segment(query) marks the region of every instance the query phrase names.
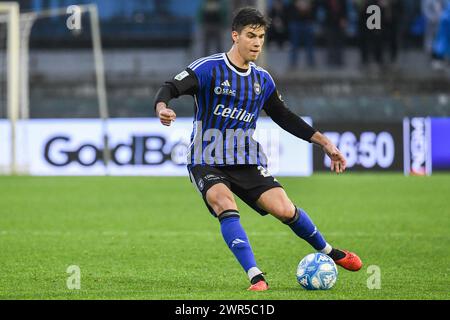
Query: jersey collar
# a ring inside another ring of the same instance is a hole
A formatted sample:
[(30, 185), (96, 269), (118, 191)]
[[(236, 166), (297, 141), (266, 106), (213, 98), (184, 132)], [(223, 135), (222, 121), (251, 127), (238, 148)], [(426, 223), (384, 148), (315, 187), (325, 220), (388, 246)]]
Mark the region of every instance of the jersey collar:
[(238, 71), (234, 65), (231, 62), (226, 54), (227, 53), (223, 53), (223, 58), (226, 64), (230, 69), (236, 73), (241, 76), (247, 76), (250, 74), (252, 66), (252, 64), (250, 64), (248, 69), (244, 72)]

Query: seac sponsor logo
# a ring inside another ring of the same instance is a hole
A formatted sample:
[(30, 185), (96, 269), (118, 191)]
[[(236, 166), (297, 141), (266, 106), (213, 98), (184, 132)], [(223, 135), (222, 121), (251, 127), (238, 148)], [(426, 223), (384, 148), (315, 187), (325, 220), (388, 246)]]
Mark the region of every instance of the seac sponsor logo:
[[(181, 141), (170, 145), (164, 137), (154, 135), (150, 136), (138, 136), (132, 135), (130, 143), (118, 143), (110, 148), (111, 161), (118, 166), (145, 166), (160, 165), (169, 161), (176, 165), (184, 165), (186, 162), (187, 145)], [(103, 153), (104, 149), (92, 143), (87, 143), (74, 147), (69, 136), (62, 135), (53, 137), (45, 143), (44, 152), (44, 158), (50, 164), (56, 167), (64, 167), (74, 163), (86, 167), (90, 167), (95, 165), (99, 162), (103, 162)]]
[(236, 95), (236, 90), (233, 90), (229, 81), (227, 80), (223, 81), (220, 86), (215, 87), (214, 91), (216, 95), (227, 95), (235, 97)]

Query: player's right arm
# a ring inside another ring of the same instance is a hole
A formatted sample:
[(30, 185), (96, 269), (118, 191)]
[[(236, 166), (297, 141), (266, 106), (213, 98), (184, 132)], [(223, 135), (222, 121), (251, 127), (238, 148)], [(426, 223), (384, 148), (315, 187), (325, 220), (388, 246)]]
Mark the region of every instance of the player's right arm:
[(330, 167), (331, 171), (335, 171), (337, 173), (343, 173), (346, 168), (346, 160), (344, 156), (337, 147), (333, 144), (331, 140), (323, 134), (318, 131), (316, 131), (310, 140), (317, 145), (321, 146), (322, 150), (327, 154), (331, 161), (331, 165)]
[(195, 95), (197, 92), (199, 87), (197, 77), (193, 71), (188, 68), (169, 81), (166, 81), (159, 89), (156, 94), (154, 102), (155, 113), (163, 125), (168, 126), (176, 119), (176, 113), (172, 109), (168, 107), (170, 100), (183, 95)]

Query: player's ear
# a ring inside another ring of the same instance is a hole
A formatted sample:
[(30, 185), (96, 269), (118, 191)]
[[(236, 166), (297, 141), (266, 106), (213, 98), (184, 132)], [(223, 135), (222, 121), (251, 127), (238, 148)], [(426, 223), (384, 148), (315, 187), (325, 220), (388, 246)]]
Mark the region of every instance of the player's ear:
[(236, 31), (232, 31), (231, 37), (232, 36), (233, 43), (237, 43), (239, 37), (239, 33)]

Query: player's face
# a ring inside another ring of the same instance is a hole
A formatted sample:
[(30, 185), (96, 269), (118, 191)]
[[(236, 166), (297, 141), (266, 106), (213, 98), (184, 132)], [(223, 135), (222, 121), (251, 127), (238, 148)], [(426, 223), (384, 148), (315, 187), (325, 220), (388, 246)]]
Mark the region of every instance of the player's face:
[(265, 34), (265, 28), (261, 27), (255, 28), (251, 26), (247, 26), (239, 33), (233, 30), (233, 39), (235, 43), (242, 58), (246, 61), (255, 61), (258, 57), (261, 52), (264, 42)]

